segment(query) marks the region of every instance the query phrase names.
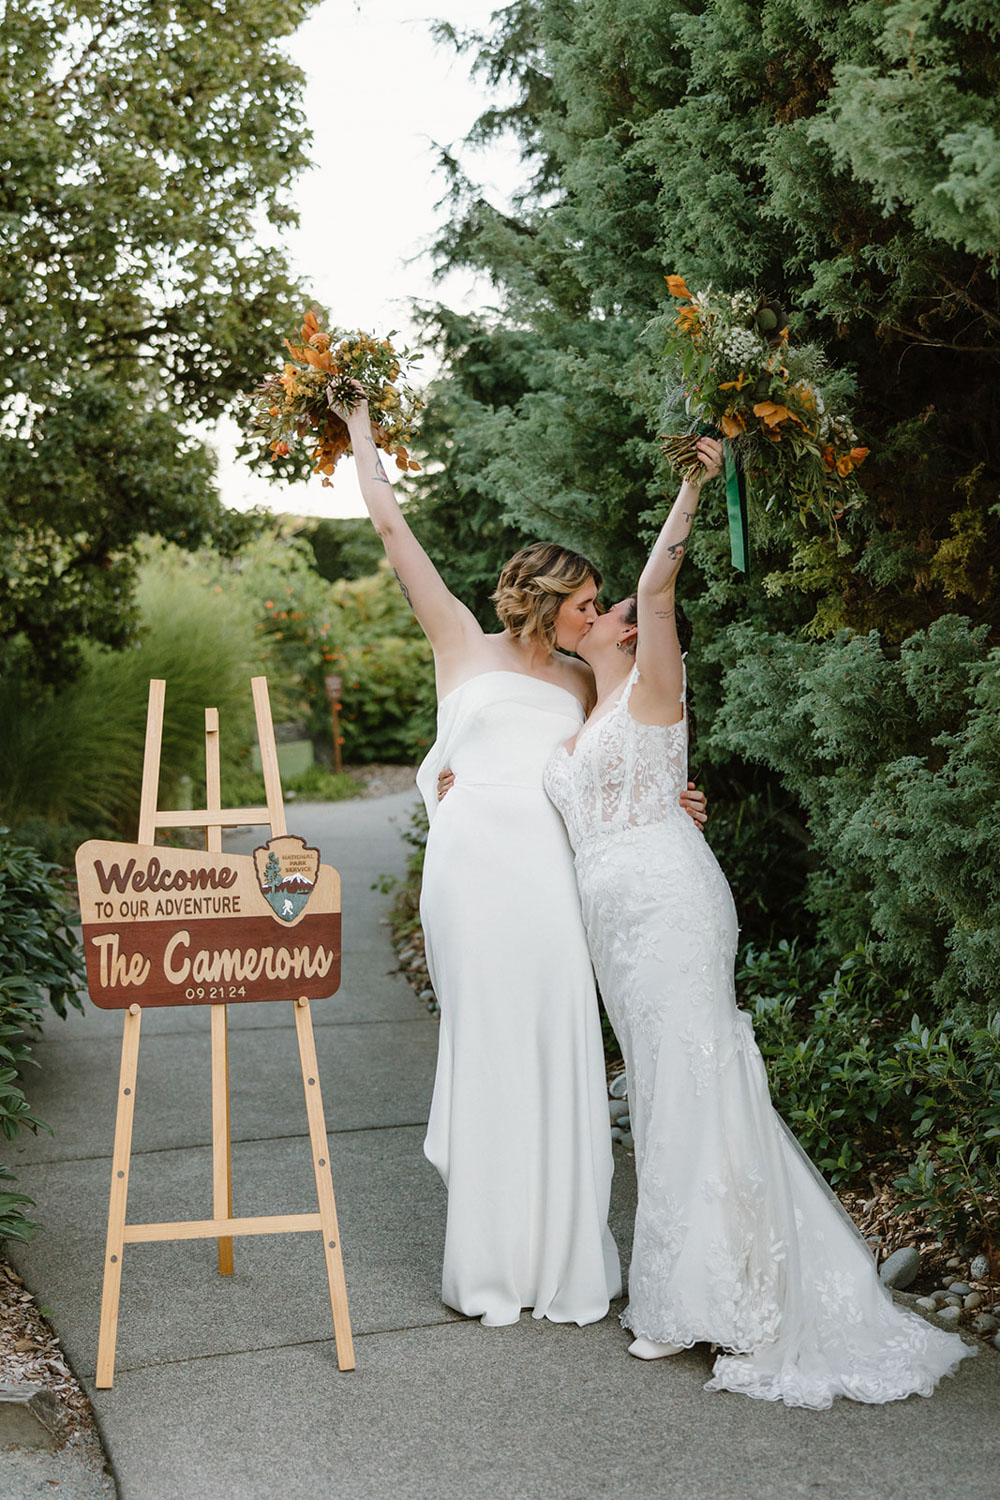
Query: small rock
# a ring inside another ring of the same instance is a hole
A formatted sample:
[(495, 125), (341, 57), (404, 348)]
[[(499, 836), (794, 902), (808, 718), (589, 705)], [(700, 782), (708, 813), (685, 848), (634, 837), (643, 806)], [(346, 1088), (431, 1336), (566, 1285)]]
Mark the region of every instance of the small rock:
[(903, 1247), (892, 1254), (885, 1260), (879, 1270), (879, 1278), (885, 1286), (902, 1290), (911, 1285), (919, 1273), (920, 1267), (920, 1255), (915, 1247)]
[(634, 1144), (634, 1140), (631, 1132), (623, 1132), (621, 1136), (621, 1145), (627, 1149), (632, 1149)]
[(994, 1335), (992, 1342), (995, 1348), (1000, 1349), (1000, 1332)]
[(962, 1299), (959, 1295), (949, 1293), (942, 1301), (945, 1306), (962, 1308)]
[(431, 988), (426, 988), (420, 992), (419, 997), (421, 1000), (428, 1001), (435, 999), (435, 991)]
[(623, 1133), (617, 1126), (612, 1126), (610, 1132), (610, 1137), (613, 1143), (622, 1141)]
[(959, 1321), (962, 1311), (961, 1306), (949, 1305), (940, 1309), (938, 1315), (940, 1319), (950, 1321)]
[(988, 1313), (980, 1313), (974, 1320), (972, 1325), (975, 1332), (982, 1334), (988, 1334), (996, 1332), (999, 1327), (997, 1318)]
[(960, 1281), (955, 1281), (949, 1285), (948, 1290), (950, 1294), (961, 1296), (963, 1297), (970, 1294), (972, 1289), (968, 1283)]
[(949, 1269), (954, 1269), (959, 1268), (962, 1264), (962, 1259), (958, 1256), (953, 1256), (946, 1261), (946, 1267)]
[(973, 1280), (980, 1280), (984, 1279), (989, 1275), (990, 1265), (988, 1257), (980, 1254), (975, 1257), (971, 1263), (970, 1268), (970, 1274)]
[(916, 1301), (915, 1305), (929, 1311), (937, 1311), (937, 1301), (932, 1297), (919, 1297)]
[(627, 1112), (619, 1117), (618, 1122), (617, 1122), (623, 1130), (631, 1130), (630, 1116)]
[(616, 1121), (620, 1118), (629, 1114), (629, 1106), (627, 1100), (621, 1099), (613, 1099), (609, 1101), (609, 1110), (612, 1119)]
[(40, 1386), (27, 1383), (2, 1383), (0, 1387), (0, 1446), (12, 1445), (52, 1449), (59, 1445), (65, 1418), (58, 1401), (52, 1392)]
[(963, 1298), (963, 1305), (966, 1310), (972, 1310), (978, 1308), (984, 1300), (981, 1292), (972, 1292)]
[(609, 1094), (612, 1099), (620, 1100), (627, 1096), (627, 1080), (626, 1076), (623, 1072), (615, 1078), (610, 1085), (609, 1090)]

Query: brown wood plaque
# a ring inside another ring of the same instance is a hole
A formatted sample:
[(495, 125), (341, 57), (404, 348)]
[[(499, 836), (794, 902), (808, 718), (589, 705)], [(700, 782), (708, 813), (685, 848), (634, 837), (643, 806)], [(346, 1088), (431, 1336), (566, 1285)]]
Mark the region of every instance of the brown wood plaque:
[(76, 859), (89, 990), (92, 1001), (101, 1008), (122, 1009), (136, 1002), (143, 1006), (233, 1003), (246, 1001), (326, 998), (339, 988), (341, 947), (340, 878), (335, 868), (320, 864), (318, 851), (293, 834), (269, 839), (248, 856), (93, 840), (79, 847)]

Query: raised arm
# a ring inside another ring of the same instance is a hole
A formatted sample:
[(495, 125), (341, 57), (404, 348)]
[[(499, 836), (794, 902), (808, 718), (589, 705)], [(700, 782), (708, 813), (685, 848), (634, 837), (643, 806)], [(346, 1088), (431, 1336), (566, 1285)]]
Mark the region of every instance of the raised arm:
[(473, 644), (482, 631), (471, 611), (448, 590), (436, 568), (411, 530), (401, 511), (372, 435), (367, 401), (361, 400), (350, 413), (337, 409), (348, 425), (361, 490), (370, 518), (382, 542), (403, 594), (428, 638), (438, 660), (459, 654)]
[(637, 592), (638, 620), (638, 644), (636, 658), (640, 676), (636, 691), (644, 716), (653, 720), (666, 710), (674, 720), (681, 716), (680, 702), (683, 691), (683, 666), (675, 619), (675, 583), (686, 549), (697, 511), (702, 484), (719, 472), (722, 461), (722, 444), (710, 438), (700, 438), (697, 451), (704, 467), (696, 482), (685, 480), (667, 517), (640, 577)]

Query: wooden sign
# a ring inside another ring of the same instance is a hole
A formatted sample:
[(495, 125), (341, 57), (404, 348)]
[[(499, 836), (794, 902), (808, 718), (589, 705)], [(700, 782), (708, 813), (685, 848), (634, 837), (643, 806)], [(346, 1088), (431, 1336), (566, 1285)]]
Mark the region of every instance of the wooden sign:
[(337, 702), (341, 699), (342, 693), (342, 676), (334, 674), (329, 674), (324, 677), (325, 688), (328, 699), (332, 703)]
[[(157, 809), (165, 681), (151, 680), (137, 843), (90, 841), (78, 849), (77, 862), (89, 988), (95, 1004), (124, 1012), (96, 1377), (97, 1388), (112, 1387), (125, 1245), (176, 1240), (216, 1239), (219, 1273), (234, 1273), (233, 1237), (311, 1231), (321, 1234), (339, 1369), (353, 1370), (355, 1359), (309, 999), (332, 995), (340, 980), (340, 879), (335, 869), (321, 864), (318, 851), (287, 831), (266, 678), (251, 679), (267, 806), (236, 809), (222, 807), (218, 710), (205, 709), (206, 808), (165, 812)], [(146, 1006), (205, 1004), (211, 1007), (212, 1170), (213, 1215), (211, 1219), (129, 1223), (126, 1214), (141, 1021)], [(240, 1217), (233, 1213), (227, 1021), (228, 1002), (292, 999), (317, 1200), (317, 1211)], [(222, 829), (264, 824), (273, 835), (248, 857), (222, 853)], [(155, 846), (156, 829), (203, 828), (206, 852)]]
[(134, 1001), (151, 1006), (326, 998), (338, 989), (340, 980), (340, 878), (301, 837), (286, 835), (270, 839), (247, 856), (91, 840), (80, 847), (76, 857), (89, 990), (92, 1001), (102, 1009), (126, 1008)]

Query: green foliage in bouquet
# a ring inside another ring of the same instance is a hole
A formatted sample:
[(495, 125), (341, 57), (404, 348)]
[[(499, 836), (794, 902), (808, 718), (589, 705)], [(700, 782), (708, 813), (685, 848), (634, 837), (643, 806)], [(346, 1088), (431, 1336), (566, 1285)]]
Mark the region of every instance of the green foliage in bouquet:
[(691, 479), (701, 469), (694, 450), (700, 426), (714, 425), (730, 443), (757, 503), (781, 517), (796, 513), (803, 524), (816, 515), (833, 530), (846, 511), (860, 504), (863, 496), (853, 474), (869, 452), (859, 444), (847, 407), (852, 382), (841, 372), (833, 371), (816, 345), (790, 343), (787, 315), (778, 303), (743, 289), (729, 295), (709, 288), (691, 294), (682, 276), (667, 276), (668, 289), (680, 306), (653, 325), (664, 338), (663, 355), (667, 364), (664, 426), (687, 430), (661, 438), (665, 454), (678, 475)]
[(358, 385), (369, 404), (372, 436), (377, 446), (393, 457), (402, 472), (419, 470), (420, 465), (410, 458), (406, 445), (412, 442), (422, 400), (410, 386), (397, 386), (403, 359), (412, 364), (422, 357), (405, 349), (398, 355), (389, 337), (380, 340), (365, 332), (323, 331), (312, 308), (306, 314), (298, 344), (285, 340), (291, 359), (280, 374), (269, 375), (253, 393), (248, 404), (248, 442), (266, 445), (269, 461), (283, 477), (296, 470), (296, 463), (281, 465), (292, 456), (296, 443), (304, 443), (314, 471), (328, 486), (338, 460), (352, 449), (347, 425), (334, 408), (354, 409), (360, 399)]

